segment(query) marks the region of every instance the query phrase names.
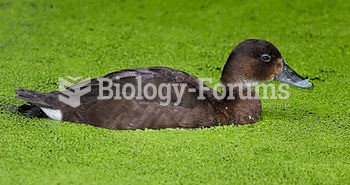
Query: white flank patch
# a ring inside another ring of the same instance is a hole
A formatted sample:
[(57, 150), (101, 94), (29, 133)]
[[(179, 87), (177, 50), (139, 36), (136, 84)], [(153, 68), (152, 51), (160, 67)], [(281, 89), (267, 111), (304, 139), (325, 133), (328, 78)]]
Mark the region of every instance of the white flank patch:
[(62, 112), (59, 110), (57, 110), (45, 108), (40, 107), (49, 118), (56, 120), (62, 120)]

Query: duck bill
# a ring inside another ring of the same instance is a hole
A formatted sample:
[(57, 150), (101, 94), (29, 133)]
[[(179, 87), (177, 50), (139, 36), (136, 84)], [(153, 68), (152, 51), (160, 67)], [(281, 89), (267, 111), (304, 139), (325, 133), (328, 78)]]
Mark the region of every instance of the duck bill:
[(309, 79), (304, 78), (297, 74), (294, 70), (290, 68), (284, 60), (283, 61), (283, 68), (281, 73), (274, 78), (274, 80), (280, 81), (297, 87), (302, 88), (309, 89), (313, 88), (313, 84), (312, 83), (307, 80)]

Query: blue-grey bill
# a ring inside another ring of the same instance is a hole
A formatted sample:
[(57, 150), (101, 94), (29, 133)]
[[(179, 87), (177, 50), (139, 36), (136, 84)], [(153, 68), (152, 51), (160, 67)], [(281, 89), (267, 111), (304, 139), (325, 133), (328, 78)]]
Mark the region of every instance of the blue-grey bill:
[(281, 73), (274, 78), (274, 80), (280, 81), (300, 88), (305, 88), (309, 89), (313, 88), (313, 84), (307, 79), (302, 77), (299, 75), (292, 69), (288, 66), (286, 62), (283, 61), (283, 69)]

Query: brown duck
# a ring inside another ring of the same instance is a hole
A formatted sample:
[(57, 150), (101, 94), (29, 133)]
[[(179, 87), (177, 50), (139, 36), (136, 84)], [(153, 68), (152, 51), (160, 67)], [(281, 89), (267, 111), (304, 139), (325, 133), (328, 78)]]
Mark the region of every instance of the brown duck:
[[(258, 82), (277, 80), (302, 88), (312, 88), (313, 86), (308, 80), (300, 76), (288, 66), (275, 46), (264, 40), (248, 39), (237, 45), (230, 54), (223, 69), (221, 79), (224, 91), (220, 93), (204, 85), (202, 81), (191, 75), (181, 71), (164, 67), (157, 67), (130, 69), (114, 72), (107, 75), (70, 86), (63, 90), (44, 93), (23, 89), (16, 90), (17, 97), (26, 101), (30, 104), (19, 107), (19, 111), (29, 116), (44, 117), (49, 117), (54, 119), (87, 124), (110, 129), (136, 129), (195, 128), (234, 124), (248, 124), (257, 122), (261, 116), (261, 103), (252, 86)], [(71, 104), (64, 100), (74, 100), (69, 95), (77, 95), (79, 102), (75, 104)], [(256, 98), (241, 98), (249, 95)], [(167, 94), (167, 99), (164, 99), (163, 94)], [(75, 92), (85, 92), (80, 94)]]

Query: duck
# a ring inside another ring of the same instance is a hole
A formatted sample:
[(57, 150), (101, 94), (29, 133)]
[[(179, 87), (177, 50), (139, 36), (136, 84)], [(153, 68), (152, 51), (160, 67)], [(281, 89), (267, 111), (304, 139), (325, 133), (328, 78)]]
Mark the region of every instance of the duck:
[[(183, 71), (161, 66), (120, 70), (100, 77), (87, 80), (69, 86), (59, 91), (41, 92), (21, 88), (15, 91), (16, 97), (27, 102), (18, 108), (19, 112), (31, 117), (45, 117), (57, 120), (85, 124), (115, 130), (157, 129), (176, 128), (204, 128), (225, 125), (241, 125), (257, 123), (261, 118), (262, 114), (261, 101), (258, 94), (254, 89), (255, 84), (276, 80), (299, 88), (310, 89), (314, 86), (309, 80), (296, 73), (285, 61), (278, 49), (268, 41), (260, 39), (246, 39), (238, 44), (231, 52), (223, 68), (220, 80), (222, 91), (210, 88), (200, 79)], [(166, 92), (168, 98), (164, 100), (162, 93)], [(249, 95), (256, 98), (245, 98), (241, 96)], [(78, 99), (78, 103), (68, 103), (73, 101)]]

